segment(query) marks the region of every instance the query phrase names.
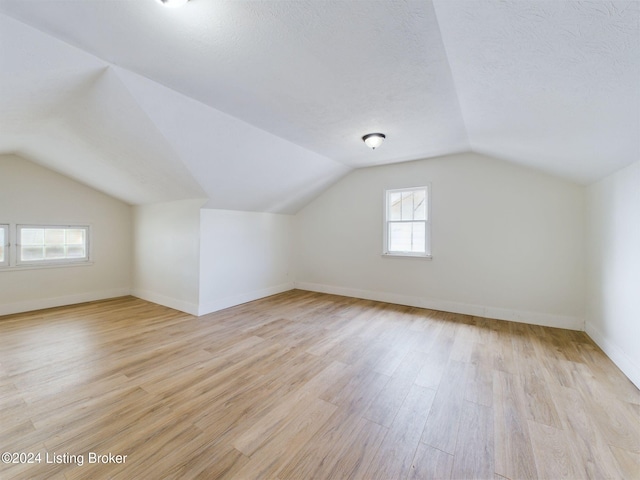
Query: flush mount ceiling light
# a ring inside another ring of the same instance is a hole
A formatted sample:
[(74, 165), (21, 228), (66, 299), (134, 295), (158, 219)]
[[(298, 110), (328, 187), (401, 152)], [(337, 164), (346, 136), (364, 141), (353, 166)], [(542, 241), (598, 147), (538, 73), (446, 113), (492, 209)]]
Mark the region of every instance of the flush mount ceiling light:
[(373, 149), (375, 149), (381, 145), (383, 141), (386, 137), (383, 133), (371, 133), (366, 135), (361, 138), (367, 146)]
[(173, 8), (181, 6), (187, 3), (190, 0), (156, 0), (164, 6), (169, 8)]

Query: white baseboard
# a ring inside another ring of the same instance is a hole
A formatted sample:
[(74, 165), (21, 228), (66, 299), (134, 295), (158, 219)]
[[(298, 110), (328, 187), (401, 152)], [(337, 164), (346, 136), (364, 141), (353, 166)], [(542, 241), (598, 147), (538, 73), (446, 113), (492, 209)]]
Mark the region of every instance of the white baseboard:
[(636, 387), (640, 388), (640, 367), (615, 343), (603, 335), (602, 332), (589, 322), (587, 322), (585, 330), (587, 334), (604, 352), (614, 363), (629, 379)]
[(128, 288), (115, 289), (77, 294), (48, 298), (42, 298), (18, 302), (9, 303), (0, 305), (0, 315), (7, 315), (69, 305), (130, 295), (132, 291)]
[(131, 294), (136, 297), (147, 301), (168, 307), (180, 311), (196, 316), (198, 315), (198, 306), (196, 303), (192, 303), (177, 299), (154, 292), (138, 289), (134, 289)]
[(294, 288), (294, 283), (292, 282), (240, 294), (228, 297), (210, 300), (205, 302), (201, 302), (199, 310), (199, 315), (203, 315), (238, 305), (276, 294), (291, 290)]
[(578, 317), (541, 313), (462, 303), (445, 300), (409, 296), (392, 293), (371, 291), (304, 282), (295, 282), (295, 288), (317, 292), (333, 294), (397, 304), (463, 314), (530, 324), (583, 331), (584, 327), (584, 320)]

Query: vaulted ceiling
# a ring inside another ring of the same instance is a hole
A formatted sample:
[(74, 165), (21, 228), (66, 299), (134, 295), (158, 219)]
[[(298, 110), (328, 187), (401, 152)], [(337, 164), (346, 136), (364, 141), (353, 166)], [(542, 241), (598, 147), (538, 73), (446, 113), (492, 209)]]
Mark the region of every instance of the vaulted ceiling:
[[(16, 153), (133, 204), (206, 197), (214, 208), (292, 213), (351, 169), (468, 151), (487, 154), (586, 184), (640, 159), (640, 5), (637, 1), (507, 0), (302, 0), (280, 1), (192, 0), (182, 8), (168, 9), (153, 0), (0, 0), (0, 153)], [(361, 143), (362, 134), (383, 131), (388, 140), (373, 152)]]

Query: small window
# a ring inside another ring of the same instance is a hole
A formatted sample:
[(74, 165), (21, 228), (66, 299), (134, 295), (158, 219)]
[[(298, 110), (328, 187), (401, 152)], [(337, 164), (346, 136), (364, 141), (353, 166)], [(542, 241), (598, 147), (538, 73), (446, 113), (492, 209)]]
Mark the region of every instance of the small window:
[(4, 224), (0, 224), (0, 267), (9, 265), (9, 225)]
[(430, 248), (429, 187), (421, 187), (391, 190), (386, 190), (385, 227), (385, 236), (384, 255), (426, 257), (430, 257)]
[(87, 262), (89, 258), (89, 226), (34, 226), (17, 225), (17, 263), (21, 265), (55, 264), (66, 263)]

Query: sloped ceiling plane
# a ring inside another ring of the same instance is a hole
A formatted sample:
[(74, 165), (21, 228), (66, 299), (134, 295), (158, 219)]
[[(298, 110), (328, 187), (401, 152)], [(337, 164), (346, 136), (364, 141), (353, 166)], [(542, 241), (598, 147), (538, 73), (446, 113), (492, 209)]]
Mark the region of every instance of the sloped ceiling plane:
[[(293, 213), (333, 182), (355, 168), (472, 151), (529, 166), (585, 185), (640, 159), (640, 3), (636, 1), (444, 0), (315, 0), (269, 1), (192, 0), (181, 8), (166, 9), (155, 0), (0, 0), (0, 153), (15, 153), (127, 202), (137, 204), (205, 197), (212, 208)], [(377, 130), (388, 135), (383, 146), (373, 152), (362, 143), (361, 136)]]

